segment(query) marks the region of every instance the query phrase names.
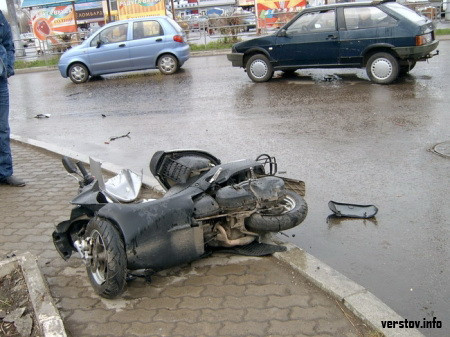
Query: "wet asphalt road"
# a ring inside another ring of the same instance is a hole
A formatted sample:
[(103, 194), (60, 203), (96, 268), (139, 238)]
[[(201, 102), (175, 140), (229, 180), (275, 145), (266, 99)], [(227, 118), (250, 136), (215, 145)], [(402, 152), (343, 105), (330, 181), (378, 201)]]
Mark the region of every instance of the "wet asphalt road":
[[(281, 171), (286, 171), (286, 176), (304, 180), (307, 185), (308, 217), (299, 228), (286, 232), (290, 240), (365, 287), (410, 321), (436, 318), (443, 321), (444, 329), (423, 330), (428, 336), (444, 336), (450, 323), (449, 176), (450, 160), (427, 151), (437, 143), (450, 140), (450, 41), (442, 41), (439, 47), (442, 54), (426, 63), (420, 62), (409, 76), (390, 86), (371, 85), (363, 70), (302, 70), (292, 77), (277, 77), (268, 83), (253, 84), (241, 69), (231, 67), (225, 56), (191, 58), (179, 74), (164, 77), (155, 71), (109, 76), (81, 85), (75, 85), (55, 71), (17, 75), (11, 79), (11, 127), (14, 134), (52, 143), (126, 167), (148, 171), (149, 159), (156, 150), (179, 148), (199, 148), (209, 151), (225, 161), (255, 157), (262, 152), (276, 155)], [(329, 200), (360, 204), (375, 204), (380, 210), (375, 220), (327, 220)], [(119, 136), (131, 132), (130, 139), (121, 139), (105, 144), (110, 136)], [(33, 119), (37, 113), (52, 113), (49, 119)]]

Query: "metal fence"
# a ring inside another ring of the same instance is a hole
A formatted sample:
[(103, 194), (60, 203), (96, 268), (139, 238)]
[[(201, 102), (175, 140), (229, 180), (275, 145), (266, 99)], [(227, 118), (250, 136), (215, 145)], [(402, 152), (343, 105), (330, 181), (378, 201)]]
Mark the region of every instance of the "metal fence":
[(40, 60), (47, 61), (61, 54), (68, 49), (81, 43), (86, 37), (86, 33), (75, 32), (77, 33), (68, 33), (49, 36), (43, 41), (37, 38), (26, 38), (14, 41), (16, 46), (16, 60), (19, 60), (29, 62)]
[[(189, 44), (205, 45), (211, 42), (220, 40), (224, 42), (234, 42), (242, 40), (250, 39), (256, 36), (267, 35), (273, 33), (293, 18), (298, 12), (275, 12), (271, 14), (271, 20), (260, 19), (254, 14), (209, 17), (201, 16), (191, 18), (188, 20), (177, 20), (178, 24), (183, 28)], [(38, 59), (47, 60), (62, 53), (73, 46), (80, 44), (88, 35), (84, 32), (78, 32), (49, 36), (44, 42), (36, 38), (20, 40), (21, 47), (16, 49), (16, 57), (18, 60), (33, 61)], [(434, 21), (442, 19), (442, 2), (422, 2), (415, 4), (408, 4), (409, 7)]]

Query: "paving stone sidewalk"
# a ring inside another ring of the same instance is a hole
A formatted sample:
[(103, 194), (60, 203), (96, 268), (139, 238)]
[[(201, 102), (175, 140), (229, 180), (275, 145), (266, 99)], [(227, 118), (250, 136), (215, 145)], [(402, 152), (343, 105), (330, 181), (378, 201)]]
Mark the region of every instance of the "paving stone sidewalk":
[(59, 157), (29, 146), (13, 143), (13, 151), (16, 174), (27, 181), (27, 187), (17, 188), (0, 185), (0, 260), (12, 252), (20, 253), (28, 251), (37, 256), (39, 265), (49, 285), (52, 294), (59, 309), (69, 336), (343, 336), (350, 337), (379, 335), (372, 332), (340, 304), (326, 295), (286, 265), (273, 257), (253, 258), (220, 254), (156, 274), (149, 283), (139, 279), (129, 283), (126, 291), (120, 299), (106, 300), (95, 295), (91, 289), (83, 264), (76, 256), (67, 262), (60, 258), (53, 245), (51, 235), (55, 224), (67, 218), (72, 207), (67, 202), (76, 194), (77, 182), (63, 170)]

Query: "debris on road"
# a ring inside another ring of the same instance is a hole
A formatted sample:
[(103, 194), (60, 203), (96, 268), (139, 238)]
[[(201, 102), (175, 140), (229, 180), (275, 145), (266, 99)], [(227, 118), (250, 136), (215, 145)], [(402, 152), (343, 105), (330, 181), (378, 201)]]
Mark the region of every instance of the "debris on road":
[(38, 114), (33, 117), (35, 118), (50, 118), (51, 114)]
[(113, 141), (120, 138), (131, 138), (129, 137), (130, 133), (129, 131), (128, 133), (123, 135), (119, 136), (110, 137), (109, 141)]
[(328, 205), (330, 209), (336, 216), (340, 217), (361, 218), (366, 218), (364, 219), (370, 218), (376, 215), (378, 211), (377, 207), (373, 205), (361, 205), (341, 203), (336, 202), (332, 201), (329, 201)]
[(110, 144), (108, 143), (117, 139), (124, 138), (130, 138), (130, 136), (129, 136), (131, 132), (127, 132), (129, 133), (120, 136), (116, 136), (110, 137), (109, 141), (105, 141), (105, 144)]

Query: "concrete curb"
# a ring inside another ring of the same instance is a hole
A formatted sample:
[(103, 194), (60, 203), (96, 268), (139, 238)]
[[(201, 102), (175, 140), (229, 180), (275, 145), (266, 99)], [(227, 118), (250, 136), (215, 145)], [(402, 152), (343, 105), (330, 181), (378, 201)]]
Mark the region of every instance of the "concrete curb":
[[(25, 145), (34, 147), (40, 150), (43, 150), (50, 153), (69, 157), (75, 159), (89, 165), (89, 156), (51, 144), (27, 138), (22, 137), (17, 135), (11, 134), (11, 140)], [(161, 194), (165, 193), (165, 191), (154, 177), (143, 175), (143, 183), (152, 189)], [(102, 169), (110, 173), (114, 174), (118, 174), (123, 168), (118, 166), (111, 163), (102, 163)]]
[(27, 286), (29, 295), (39, 327), (45, 337), (67, 337), (62, 319), (54, 303), (48, 287), (40, 270), (36, 262), (37, 258), (29, 252), (23, 254), (7, 260), (0, 261), (0, 277), (7, 274), (20, 266)]
[(357, 316), (369, 325), (373, 329), (381, 332), (387, 337), (423, 337), (424, 335), (416, 329), (383, 328), (380, 321), (404, 321), (404, 318), (398, 314), (366, 289), (348, 278), (298, 247), (290, 243), (282, 243), (289, 249), (285, 252), (279, 253), (275, 253), (274, 257), (288, 264), (294, 269), (311, 282), (340, 302), (341, 302)]
[[(424, 335), (416, 329), (406, 329), (394, 328), (388, 329), (382, 327), (381, 321), (403, 321), (405, 319), (398, 314), (366, 289), (293, 244), (284, 242), (277, 242), (283, 244), (289, 249), (285, 252), (273, 254), (275, 258), (286, 263), (312, 283), (343, 304), (375, 330), (381, 332), (387, 337), (423, 337)], [(65, 155), (89, 164), (88, 156), (72, 151), (68, 150), (58, 146), (35, 140), (25, 138), (15, 135), (11, 135), (11, 139), (16, 142), (34, 147), (54, 154)], [(164, 189), (159, 184), (154, 177), (144, 176), (144, 184), (158, 192), (164, 193)], [(112, 173), (117, 173), (122, 169), (115, 165), (107, 163), (103, 163), (101, 167)]]

